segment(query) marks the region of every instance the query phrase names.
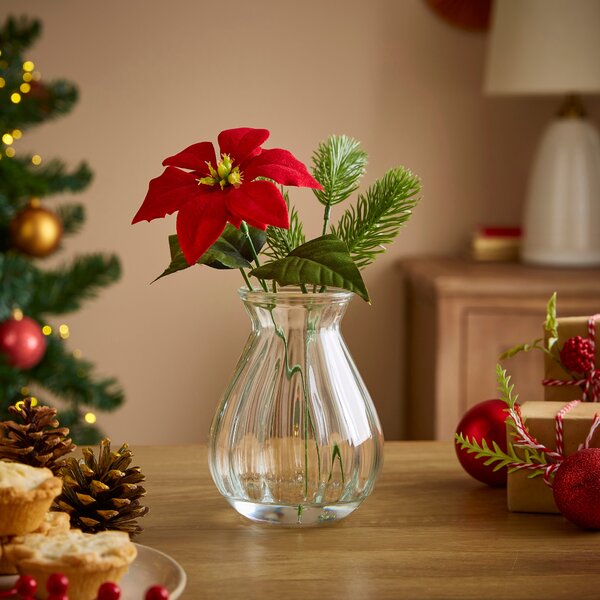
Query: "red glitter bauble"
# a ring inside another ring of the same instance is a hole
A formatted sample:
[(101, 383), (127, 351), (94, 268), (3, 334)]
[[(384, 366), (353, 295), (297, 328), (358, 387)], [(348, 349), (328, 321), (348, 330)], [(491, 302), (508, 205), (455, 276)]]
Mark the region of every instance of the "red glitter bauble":
[(167, 589), (159, 585), (155, 585), (148, 589), (145, 595), (145, 600), (169, 600), (169, 593)]
[(556, 472), (553, 483), (554, 499), (559, 510), (568, 520), (583, 528), (596, 530), (600, 529), (600, 448), (590, 448), (581, 450), (567, 457)]
[(120, 600), (121, 596), (121, 591), (120, 587), (116, 584), (112, 582), (105, 582), (99, 587), (98, 593), (97, 600)]
[[(479, 403), (471, 407), (465, 414), (458, 425), (457, 431), (470, 441), (475, 441), (480, 444), (485, 439), (489, 448), (493, 449), (493, 442), (496, 442), (501, 449), (506, 453), (507, 447), (505, 420), (507, 416), (506, 412), (507, 404), (500, 399), (491, 399)], [(485, 466), (485, 458), (475, 459), (476, 453), (468, 453), (466, 449), (462, 449), (457, 442), (455, 446), (458, 459), (466, 472), (479, 481), (492, 486), (505, 486), (507, 479), (507, 469), (504, 467), (494, 472), (494, 464)]]
[(0, 350), (7, 358), (8, 363), (12, 366), (21, 369), (28, 369), (33, 367), (39, 363), (44, 355), (46, 347), (46, 341), (39, 324), (29, 317), (23, 317), (20, 319), (11, 318), (0, 324)]

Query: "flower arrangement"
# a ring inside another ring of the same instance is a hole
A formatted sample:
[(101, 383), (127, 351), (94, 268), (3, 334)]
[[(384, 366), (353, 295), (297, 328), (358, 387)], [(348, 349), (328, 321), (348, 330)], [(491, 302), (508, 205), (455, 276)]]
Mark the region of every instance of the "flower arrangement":
[[(312, 173), (287, 150), (262, 148), (270, 134), (266, 129), (238, 128), (219, 133), (219, 158), (210, 142), (199, 142), (164, 160), (165, 172), (150, 182), (148, 193), (132, 222), (157, 219), (177, 211), (177, 234), (169, 237), (171, 262), (158, 279), (197, 264), (219, 269), (239, 269), (247, 286), (239, 291), (256, 327), (259, 321), (269, 325), (260, 333), (252, 332), (213, 420), (209, 444), (209, 461), (214, 481), (221, 492), (238, 512), (256, 521), (281, 524), (310, 525), (337, 520), (351, 513), (370, 493), (380, 468), (382, 434), (376, 411), (340, 335), (321, 336), (321, 325), (329, 301), (342, 307), (352, 292), (369, 302), (369, 295), (360, 272), (374, 260), (397, 235), (419, 199), (420, 180), (403, 166), (391, 169), (356, 199), (335, 224), (330, 224), (332, 208), (348, 199), (358, 188), (368, 160), (358, 141), (343, 135), (331, 137), (319, 145), (312, 157)], [(288, 187), (309, 187), (323, 207), (322, 235), (307, 241), (299, 214), (290, 200)], [(304, 318), (292, 320), (287, 312), (285, 294), (279, 294), (279, 286), (294, 286), (295, 306)], [(262, 290), (267, 299), (254, 300), (256, 290)], [(345, 412), (352, 412), (352, 427), (348, 428)], [(260, 455), (260, 467), (252, 460)], [(360, 440), (353, 432), (361, 430)]]
[[(360, 271), (371, 263), (396, 236), (418, 201), (420, 179), (403, 167), (392, 168), (358, 197), (355, 205), (348, 208), (334, 226), (330, 224), (332, 208), (348, 199), (358, 188), (367, 164), (367, 156), (357, 141), (344, 135), (331, 137), (319, 145), (312, 158), (312, 173), (287, 150), (262, 148), (270, 134), (267, 129), (237, 128), (223, 131), (218, 135), (219, 157), (211, 142), (196, 143), (163, 161), (165, 171), (150, 182), (147, 194), (132, 222), (149, 221), (177, 212), (176, 234), (169, 237), (171, 262), (159, 278), (198, 264), (220, 269), (239, 269), (248, 288), (253, 289), (253, 281), (264, 290), (277, 290), (279, 286), (299, 286), (303, 292), (320, 292), (331, 286), (352, 291), (369, 302), (369, 296)], [(289, 198), (288, 186), (311, 188), (324, 209), (322, 235), (307, 242), (299, 215)], [(260, 262), (261, 253), (267, 258), (267, 262)]]

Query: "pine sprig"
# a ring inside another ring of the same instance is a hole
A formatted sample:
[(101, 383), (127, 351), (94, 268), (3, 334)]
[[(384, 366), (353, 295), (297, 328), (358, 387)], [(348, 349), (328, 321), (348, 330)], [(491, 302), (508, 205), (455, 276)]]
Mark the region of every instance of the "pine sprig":
[(62, 314), (78, 310), (84, 301), (96, 297), (101, 288), (105, 287), (117, 281), (122, 273), (119, 259), (114, 255), (106, 255), (98, 253), (76, 257), (72, 264), (50, 271), (37, 271), (35, 281), (36, 294), (31, 300), (28, 310), (28, 314), (41, 315), (49, 313), (56, 314)]
[(498, 386), (498, 390), (500, 394), (500, 399), (506, 403), (509, 409), (513, 409), (518, 399), (518, 393), (513, 396), (514, 384), (510, 384), (511, 377), (507, 374), (507, 370), (502, 368), (501, 364), (496, 364), (496, 373)]
[(499, 360), (511, 358), (522, 352), (528, 352), (532, 350), (538, 350), (543, 352), (556, 362), (562, 367), (558, 350), (558, 322), (556, 312), (556, 305), (557, 295), (555, 291), (547, 303), (547, 311), (544, 328), (549, 335), (546, 342), (542, 337), (528, 343), (522, 343), (508, 349), (500, 355)]
[(358, 141), (345, 135), (333, 135), (324, 142), (320, 143), (312, 158), (313, 164), (313, 175), (322, 186), (324, 190), (313, 190), (316, 197), (324, 206), (329, 207), (344, 201), (358, 188), (360, 179), (364, 174), (368, 160), (366, 152), (362, 150)]
[[(512, 444), (508, 444), (507, 452), (504, 452), (495, 441), (492, 441), (492, 447), (491, 449), (484, 438), (479, 444), (474, 438), (470, 440), (461, 433), (455, 433), (455, 442), (460, 445), (461, 449), (466, 450), (468, 454), (475, 454), (475, 459), (480, 459), (485, 458), (484, 465), (488, 466), (496, 463), (492, 471), (496, 471), (507, 466), (509, 474), (510, 473), (528, 468), (530, 478), (536, 477), (544, 473), (546, 462), (543, 454), (533, 457), (529, 456), (530, 452), (526, 452), (525, 459), (517, 455)], [(531, 466), (534, 462), (537, 464), (543, 465), (539, 469)], [(538, 463), (538, 460), (543, 461)]]
[(364, 195), (360, 193), (355, 207), (349, 207), (342, 216), (337, 226), (332, 228), (332, 232), (346, 243), (357, 266), (361, 269), (372, 263), (379, 254), (385, 252), (385, 245), (391, 243), (398, 233), (401, 227), (409, 218), (419, 199), (417, 195), (421, 188), (420, 179), (402, 166), (389, 171), (369, 188)]
[(114, 410), (122, 404), (124, 397), (123, 392), (114, 378), (96, 377), (93, 372), (93, 363), (76, 356), (68, 350), (63, 341), (55, 335), (47, 338), (47, 348), (44, 358), (40, 364), (30, 370), (30, 378), (45, 389), (69, 402), (73, 408), (84, 407), (94, 408), (104, 411)]
[(269, 226), (266, 231), (267, 235), (267, 246), (264, 251), (265, 255), (274, 260), (284, 259), (291, 252), (298, 247), (304, 244), (306, 240), (303, 230), (303, 226), (298, 213), (295, 207), (290, 205), (289, 196), (287, 191), (283, 193), (289, 212), (289, 218), (290, 224), (289, 229), (284, 229), (277, 227)]
[(70, 235), (78, 233), (81, 229), (85, 221), (86, 216), (85, 211), (85, 207), (81, 204), (64, 204), (58, 207), (56, 211), (57, 215), (61, 221), (63, 226), (63, 233), (66, 235)]

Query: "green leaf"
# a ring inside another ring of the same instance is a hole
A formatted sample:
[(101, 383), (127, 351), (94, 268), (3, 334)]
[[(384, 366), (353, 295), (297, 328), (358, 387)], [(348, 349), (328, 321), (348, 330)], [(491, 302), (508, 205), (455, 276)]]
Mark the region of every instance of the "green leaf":
[[(219, 269), (237, 269), (252, 268), (251, 261), (253, 257), (248, 240), (238, 229), (228, 223), (221, 236), (201, 257), (196, 264), (203, 265)], [(188, 264), (180, 247), (176, 233), (169, 237), (169, 243), (171, 259), (171, 263), (155, 281), (163, 277), (193, 266)], [(253, 227), (249, 227), (250, 236), (258, 253), (266, 241), (266, 235), (264, 231)]]
[(352, 291), (368, 302), (370, 301), (366, 287), (358, 269), (354, 263), (345, 243), (334, 235), (329, 234), (310, 241), (292, 251), (287, 257), (264, 265), (251, 271), (250, 275), (261, 279), (274, 280), (281, 285), (292, 285), (311, 284), (321, 286), (332, 286)]
[(549, 333), (548, 342), (547, 346), (548, 350), (552, 350), (554, 346), (558, 343), (558, 324), (556, 312), (557, 293), (554, 292), (548, 302), (547, 307), (547, 314), (544, 326), (545, 331)]
[(420, 179), (402, 166), (388, 171), (382, 179), (376, 181), (365, 193), (358, 196), (356, 206), (349, 207), (342, 216), (337, 226), (331, 231), (346, 243), (357, 266), (361, 269), (373, 262), (378, 254), (385, 252), (385, 246), (394, 240), (403, 224), (407, 222), (419, 200), (417, 196), (421, 188)]
[(320, 143), (312, 158), (313, 162), (313, 175), (322, 186), (324, 190), (313, 190), (316, 197), (324, 206), (332, 206), (346, 200), (358, 187), (360, 178), (364, 175), (367, 162), (367, 154), (360, 147), (360, 142), (345, 135), (337, 136), (333, 135), (324, 142)]

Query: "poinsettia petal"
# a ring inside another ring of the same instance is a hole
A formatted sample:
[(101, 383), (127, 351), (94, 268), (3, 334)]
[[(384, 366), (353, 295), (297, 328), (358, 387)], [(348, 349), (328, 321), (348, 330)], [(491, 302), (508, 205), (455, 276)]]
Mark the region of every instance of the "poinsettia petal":
[(228, 211), (257, 227), (261, 224), (271, 225), (287, 229), (289, 225), (288, 209), (284, 199), (278, 188), (271, 182), (261, 180), (256, 182), (244, 183), (238, 188), (228, 187), (225, 191), (225, 201)]
[(227, 220), (227, 212), (218, 192), (201, 195), (202, 196), (189, 202), (178, 211), (176, 227), (177, 235), (180, 246), (189, 265), (194, 264), (219, 237), (224, 230)]
[(202, 142), (191, 145), (177, 154), (167, 158), (162, 162), (163, 166), (172, 166), (195, 171), (204, 174), (208, 174), (207, 162), (211, 162), (214, 168), (216, 166), (215, 151), (212, 143), (208, 142)]
[(309, 173), (305, 165), (293, 156), (289, 151), (282, 149), (268, 149), (263, 151), (257, 156), (252, 158), (246, 165), (243, 172), (244, 177), (246, 181), (255, 179), (260, 176), (269, 178), (283, 185), (322, 189), (322, 187)]
[(172, 167), (167, 167), (163, 173), (150, 181), (147, 194), (140, 208), (132, 220), (132, 224), (145, 220), (150, 221), (157, 218), (161, 218), (178, 210), (192, 198), (203, 193), (203, 186), (199, 186), (194, 175)]
[(234, 161), (234, 165), (239, 165), (247, 159), (260, 153), (260, 146), (267, 140), (270, 135), (269, 131), (265, 129), (245, 128), (238, 128), (221, 131), (218, 138), (219, 145), (221, 154), (228, 154)]

